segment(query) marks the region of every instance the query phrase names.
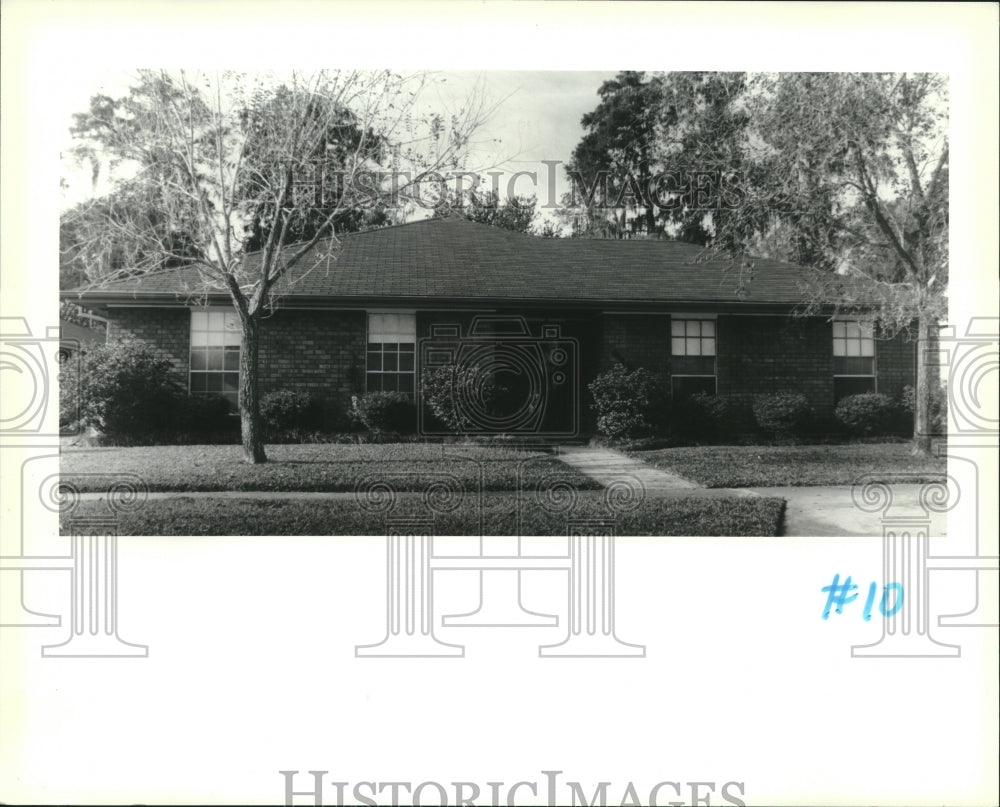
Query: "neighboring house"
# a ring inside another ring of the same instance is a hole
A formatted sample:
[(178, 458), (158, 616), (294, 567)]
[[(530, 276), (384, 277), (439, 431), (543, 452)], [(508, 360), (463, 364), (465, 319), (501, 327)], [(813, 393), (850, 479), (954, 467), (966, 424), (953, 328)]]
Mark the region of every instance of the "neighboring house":
[(103, 344), (105, 340), (105, 334), (66, 320), (59, 320), (60, 340), (59, 355), (60, 361), (65, 361), (92, 345)]
[[(344, 236), (341, 249), (291, 286), (262, 328), (260, 368), (262, 392), (286, 388), (308, 390), (346, 408), (352, 395), (371, 390), (397, 390), (415, 395), (418, 363), (447, 361), (448, 351), (469, 338), (474, 321), (480, 333), (498, 318), (522, 316), (545, 364), (558, 340), (572, 340), (566, 379), (571, 395), (584, 402), (587, 382), (616, 362), (665, 374), (676, 397), (704, 390), (749, 401), (756, 393), (802, 391), (820, 416), (828, 416), (841, 396), (869, 390), (896, 396), (915, 379), (915, 344), (903, 337), (877, 339), (857, 321), (827, 317), (794, 318), (789, 315), (802, 301), (802, 283), (813, 270), (758, 258), (746, 294), (737, 293), (737, 276), (727, 260), (685, 243), (647, 240), (546, 239), (445, 217)], [(226, 292), (200, 296), (194, 271), (186, 268), (123, 280), (102, 288), (63, 294), (101, 312), (109, 320), (108, 338), (144, 339), (170, 360), (193, 392), (220, 392), (236, 403), (240, 330)], [(431, 335), (448, 350), (430, 350)]]

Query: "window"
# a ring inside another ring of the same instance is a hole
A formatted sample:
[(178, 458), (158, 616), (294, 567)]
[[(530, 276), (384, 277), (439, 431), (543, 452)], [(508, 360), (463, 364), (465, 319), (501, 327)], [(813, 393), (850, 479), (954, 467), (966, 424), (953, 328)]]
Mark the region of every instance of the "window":
[(242, 332), (236, 312), (222, 309), (192, 310), (191, 317), (190, 354), (190, 393), (195, 394), (216, 393), (228, 398), (235, 410), (238, 401), (240, 348)]
[(671, 319), (671, 380), (672, 394), (675, 399), (682, 399), (699, 392), (716, 393), (716, 319), (702, 316), (687, 317), (674, 315)]
[(674, 317), (671, 321), (672, 351), (672, 356), (715, 356), (715, 321), (711, 319), (683, 319)]
[(367, 391), (391, 391), (414, 395), (416, 326), (415, 313), (373, 312), (368, 315), (367, 378)]
[(834, 392), (835, 402), (849, 395), (876, 391), (875, 354), (873, 330), (870, 324), (851, 320), (838, 320), (833, 322), (833, 350)]

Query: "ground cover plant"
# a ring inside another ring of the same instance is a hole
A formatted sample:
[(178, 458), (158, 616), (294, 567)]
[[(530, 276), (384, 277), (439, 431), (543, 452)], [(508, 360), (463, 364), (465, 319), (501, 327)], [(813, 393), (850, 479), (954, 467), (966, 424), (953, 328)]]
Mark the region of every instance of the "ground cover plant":
[[(118, 534), (127, 535), (386, 535), (386, 513), (364, 508), (355, 496), (299, 499), (273, 499), (198, 497), (180, 495), (166, 499), (150, 499), (118, 515)], [(567, 518), (607, 519), (610, 512), (601, 492), (582, 492), (571, 508), (560, 511), (542, 504), (532, 495), (519, 497), (513, 493), (486, 493), (481, 506), (475, 498), (466, 499), (449, 511), (429, 510), (423, 495), (415, 494), (398, 499), (391, 511), (392, 517), (433, 517), (435, 535), (501, 535), (550, 536), (567, 534)], [(619, 514), (615, 522), (615, 534), (645, 536), (773, 536), (779, 534), (785, 505), (784, 499), (758, 497), (736, 498), (685, 498), (645, 499), (630, 511)], [(109, 515), (104, 501), (82, 501), (72, 513), (72, 518)], [(61, 525), (64, 533), (69, 530), (66, 517)]]
[(862, 475), (871, 474), (882, 477), (885, 481), (912, 482), (936, 481), (944, 478), (946, 460), (936, 457), (917, 457), (912, 455), (910, 443), (873, 443), (778, 446), (700, 446), (628, 451), (630, 455), (655, 467), (676, 473), (686, 478), (711, 487), (850, 485)]
[(355, 491), (359, 486), (385, 480), (396, 490), (424, 490), (440, 482), (444, 474), (458, 481), (465, 490), (503, 490), (529, 489), (559, 481), (579, 489), (596, 489), (601, 486), (547, 453), (490, 446), (397, 443), (356, 445), (328, 444), (273, 445), (268, 447), (269, 462), (260, 466), (244, 462), (240, 445), (103, 447), (65, 449), (61, 456), (61, 481), (81, 491), (104, 491), (114, 480), (136, 475), (149, 491)]

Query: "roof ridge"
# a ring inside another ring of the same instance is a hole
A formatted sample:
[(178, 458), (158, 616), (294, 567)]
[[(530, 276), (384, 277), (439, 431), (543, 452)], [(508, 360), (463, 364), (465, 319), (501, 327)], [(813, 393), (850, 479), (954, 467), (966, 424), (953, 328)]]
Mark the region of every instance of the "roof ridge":
[[(335, 237), (342, 241), (349, 238), (379, 233), (389, 230), (402, 228), (420, 224), (450, 221), (462, 221), (476, 226), (487, 227), (494, 229), (502, 229), (472, 221), (460, 216), (436, 217), (431, 216), (426, 218), (374, 227), (364, 230), (348, 232), (339, 236), (335, 234), (319, 239), (314, 246), (318, 246), (321, 243), (328, 242)], [(288, 250), (303, 245), (305, 241), (289, 242), (283, 246), (282, 250)], [(244, 258), (262, 253), (264, 249), (260, 249), (245, 253)]]

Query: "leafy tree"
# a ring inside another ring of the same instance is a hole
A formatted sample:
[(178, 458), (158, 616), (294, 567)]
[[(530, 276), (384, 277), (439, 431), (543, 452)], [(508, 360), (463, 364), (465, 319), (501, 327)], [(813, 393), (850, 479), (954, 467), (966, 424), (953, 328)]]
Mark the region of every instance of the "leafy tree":
[[(159, 206), (162, 200), (160, 190), (155, 184), (129, 178), (120, 182), (112, 192), (103, 197), (82, 201), (62, 215), (60, 221), (60, 288), (69, 289), (110, 278), (142, 274), (154, 268), (165, 268), (180, 265), (185, 257), (195, 254), (195, 250), (184, 231), (174, 227)], [(150, 247), (149, 240), (134, 238), (134, 230), (140, 227), (155, 235), (156, 247)]]
[(656, 214), (651, 206), (643, 204), (643, 192), (651, 178), (661, 96), (659, 83), (646, 80), (644, 72), (622, 71), (613, 79), (603, 83), (598, 91), (600, 102), (596, 108), (581, 118), (585, 133), (575, 148), (566, 169), (568, 177), (585, 200), (584, 206), (569, 205), (564, 219), (576, 235), (587, 234), (620, 237), (637, 230), (650, 234), (656, 230)]
[[(574, 236), (619, 237), (639, 233), (668, 232), (674, 237), (728, 253), (736, 270), (737, 290), (752, 294), (753, 253), (823, 269), (805, 292), (800, 314), (842, 312), (873, 320), (886, 336), (915, 326), (921, 350), (933, 349), (947, 304), (948, 206), (947, 82), (944, 76), (930, 74), (842, 73), (747, 74), (702, 72), (646, 74), (626, 72), (601, 86), (599, 106), (582, 119), (586, 131), (566, 169), (581, 176), (594, 196), (585, 206), (566, 204), (558, 216)], [(723, 184), (727, 175), (738, 182), (732, 203), (706, 207), (690, 203), (675, 175), (690, 171), (716, 172), (714, 181)], [(938, 384), (935, 368), (919, 360), (914, 423), (914, 452), (929, 452), (931, 399)], [(644, 183), (667, 175), (682, 192), (668, 195), (668, 204), (641, 206)], [(607, 188), (599, 181), (601, 170), (608, 173)]]
[(561, 226), (549, 221), (543, 221), (541, 226), (536, 229), (537, 235), (544, 238), (562, 238), (562, 226)]
[(746, 204), (719, 221), (719, 239), (728, 249), (745, 249), (756, 240), (777, 236), (785, 251), (777, 257), (825, 269), (805, 291), (804, 315), (833, 310), (872, 319), (884, 334), (916, 327), (921, 356), (917, 363), (914, 452), (922, 455), (931, 451), (930, 404), (938, 383), (936, 371), (923, 360), (923, 351), (936, 345), (940, 320), (946, 316), (948, 271), (948, 189), (947, 84), (944, 76), (928, 74), (804, 74), (756, 75), (745, 101), (753, 124), (744, 152), (754, 171), (744, 189)]
[(726, 220), (732, 206), (742, 203), (742, 185), (749, 179), (753, 179), (754, 166), (745, 158), (744, 151), (750, 120), (746, 107), (747, 74), (739, 72), (713, 72), (695, 71), (656, 74), (653, 80), (659, 84), (662, 108), (654, 153), (658, 168), (671, 184), (660, 183), (659, 188), (675, 186), (680, 190), (666, 199), (661, 215), (677, 240), (702, 245), (727, 246), (718, 239), (727, 231), (719, 225)]
[[(212, 293), (227, 292), (242, 324), (239, 401), (242, 441), (249, 462), (265, 462), (258, 384), (258, 362), (261, 319), (282, 294), (335, 256), (344, 222), (357, 221), (358, 212), (391, 207), (428, 174), (461, 166), (469, 138), (486, 117), (480, 95), (450, 115), (422, 111), (420, 99), (428, 76), (405, 77), (389, 72), (321, 72), (308, 76), (294, 74), (284, 82), (234, 72), (195, 74), (143, 70), (125, 98), (94, 97), (89, 111), (76, 119), (77, 157), (111, 165), (130, 204), (117, 197), (105, 207), (96, 205), (75, 222), (83, 233), (75, 240), (92, 282), (101, 283), (138, 272), (170, 270), (185, 274), (194, 299)], [(317, 165), (338, 179), (333, 191), (317, 207), (315, 194)]]
[(737, 199), (743, 163), (742, 147), (748, 120), (744, 105), (746, 78), (744, 73), (677, 72), (653, 74), (623, 72), (600, 88), (601, 103), (581, 120), (585, 131), (566, 170), (576, 192), (566, 195), (560, 217), (576, 236), (619, 238), (668, 233), (677, 240), (706, 245), (715, 233), (714, 221), (726, 212), (721, 191), (728, 187), (728, 199)]
[(537, 198), (533, 196), (518, 196), (502, 200), (496, 190), (481, 192), (471, 189), (464, 194), (464, 198), (458, 198), (454, 192), (449, 193), (444, 204), (435, 207), (433, 217), (439, 218), (457, 214), (475, 222), (523, 233), (534, 233), (534, 222), (537, 217)]

